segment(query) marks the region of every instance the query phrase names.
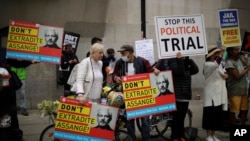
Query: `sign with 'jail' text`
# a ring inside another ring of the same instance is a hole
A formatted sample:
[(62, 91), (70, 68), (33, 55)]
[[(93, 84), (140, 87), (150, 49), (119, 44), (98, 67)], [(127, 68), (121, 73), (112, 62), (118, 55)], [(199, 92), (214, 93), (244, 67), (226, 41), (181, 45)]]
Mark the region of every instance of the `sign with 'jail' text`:
[(155, 19), (155, 26), (157, 41), (159, 57), (160, 59), (167, 58), (171, 58), (176, 57), (177, 52), (181, 52), (184, 56), (188, 56), (203, 55), (207, 54), (207, 47), (204, 22), (203, 15), (184, 15), (182, 16), (156, 16)]

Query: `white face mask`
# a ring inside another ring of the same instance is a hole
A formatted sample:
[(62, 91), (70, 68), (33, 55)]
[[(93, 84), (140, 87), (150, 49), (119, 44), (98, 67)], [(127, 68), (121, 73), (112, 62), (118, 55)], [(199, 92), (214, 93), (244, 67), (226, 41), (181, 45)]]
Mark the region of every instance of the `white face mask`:
[(124, 62), (128, 62), (129, 60), (127, 56), (122, 56), (121, 58)]

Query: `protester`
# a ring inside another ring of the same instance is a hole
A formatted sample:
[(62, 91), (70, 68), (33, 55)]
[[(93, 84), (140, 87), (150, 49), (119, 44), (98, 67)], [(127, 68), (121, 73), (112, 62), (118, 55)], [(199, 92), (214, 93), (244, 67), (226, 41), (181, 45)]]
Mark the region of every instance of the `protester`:
[[(12, 86), (13, 85), (9, 85), (9, 87), (3, 87), (0, 91), (0, 121), (7, 121), (4, 119), (9, 119), (8, 122), (8, 124), (4, 123), (0, 123), (1, 125), (5, 124), (5, 127), (0, 127), (0, 140), (3, 141), (21, 141), (22, 139), (22, 131), (19, 127), (19, 123), (17, 115), (16, 93)], [(4, 68), (7, 69), (9, 74), (10, 70), (10, 67), (16, 64), (10, 64), (13, 62), (8, 62), (8, 60), (6, 58), (6, 48), (0, 47), (0, 68)], [(11, 83), (11, 80), (8, 82)]]
[(31, 64), (35, 64), (39, 62), (36, 60), (30, 61), (20, 60), (12, 59), (8, 59), (9, 64), (11, 64), (11, 71), (15, 72), (19, 78), (22, 82), (22, 87), (16, 91), (16, 93), (19, 99), (19, 106), (18, 113), (19, 113), (25, 116), (28, 116), (29, 114), (26, 108), (27, 108), (26, 99), (26, 85), (27, 71), (27, 67), (31, 65)]
[(203, 111), (202, 126), (207, 132), (207, 136), (206, 141), (220, 141), (215, 135), (215, 131), (221, 129), (223, 125), (223, 111), (227, 111), (228, 110), (227, 93), (226, 83), (225, 83), (228, 76), (226, 72), (221, 63), (222, 58), (221, 57), (221, 49), (220, 49), (213, 45), (208, 48), (208, 54), (204, 57), (206, 57), (206, 61), (204, 64), (204, 68), (203, 73), (205, 77), (205, 83), (203, 101)]
[(247, 115), (249, 107), (249, 102), (247, 94), (248, 83), (247, 82), (247, 73), (248, 73), (250, 69), (250, 65), (246, 64), (246, 58), (241, 57), (240, 52), (240, 47), (236, 46), (237, 47), (227, 47), (228, 58), (227, 58), (225, 66), (228, 74), (227, 85), (227, 89), (230, 105), (230, 110), (229, 121), (231, 125), (234, 125), (236, 120), (236, 116), (235, 114), (240, 112), (240, 119), (241, 125), (245, 125), (246, 123)]
[(61, 67), (63, 75), (63, 81), (64, 87), (64, 91), (70, 91), (70, 85), (67, 84), (68, 79), (73, 68), (78, 62), (79, 64), (78, 58), (73, 51), (73, 48), (71, 44), (66, 44), (65, 47), (65, 51), (64, 49), (63, 54), (61, 58)]
[(172, 111), (173, 119), (173, 120), (171, 128), (172, 131), (171, 138), (173, 141), (177, 141), (181, 140), (182, 141), (186, 141), (187, 139), (185, 138), (184, 129), (184, 121), (186, 114), (188, 110), (189, 103), (189, 99), (190, 101), (192, 96), (191, 81), (191, 75), (197, 74), (199, 71), (198, 67), (194, 61), (188, 57), (183, 57), (181, 53), (179, 51), (177, 54), (177, 58), (165, 59), (160, 60), (158, 61), (157, 68), (162, 71), (167, 70), (172, 70), (174, 87), (174, 91), (176, 99), (176, 105), (177, 111), (173, 112)]
[[(114, 82), (118, 83), (122, 83), (122, 81), (121, 77), (124, 76), (133, 75), (143, 73), (147, 73), (154, 72), (155, 74), (159, 74), (159, 70), (151, 67), (149, 61), (141, 57), (136, 57), (134, 54), (134, 50), (133, 46), (129, 45), (123, 45), (118, 51), (121, 55), (121, 59), (120, 59), (116, 62), (113, 74), (113, 78)], [(149, 117), (143, 117), (141, 118), (142, 124), (142, 132), (141, 130), (142, 141), (149, 141), (150, 139), (150, 132)], [(128, 133), (132, 138), (133, 141), (137, 140), (136, 139), (135, 130), (135, 126), (134, 119), (130, 119), (132, 120), (128, 120), (126, 124)]]
[(108, 74), (112, 74), (114, 70), (114, 68), (116, 61), (115, 54), (115, 50), (113, 48), (109, 48), (108, 50), (107, 48), (107, 54), (108, 54), (107, 58), (109, 63), (109, 67), (108, 65), (109, 68), (109, 70)]
[[(109, 66), (109, 62), (106, 56), (103, 54), (102, 60), (101, 60), (103, 64), (102, 70), (103, 76), (103, 81), (105, 82), (107, 78), (106, 68)], [(98, 43), (102, 44), (102, 39), (97, 37), (93, 37), (91, 40), (91, 45), (96, 44), (94, 43)], [(89, 51), (86, 55), (86, 57), (89, 57), (90, 53)]]
[(103, 51), (104, 47), (101, 43), (96, 43), (91, 46), (90, 51), (90, 57), (84, 59), (79, 63), (77, 68), (76, 85), (76, 94), (79, 96), (75, 97), (83, 104), (89, 101), (100, 103), (101, 94), (102, 90), (103, 79), (102, 68), (102, 63)]

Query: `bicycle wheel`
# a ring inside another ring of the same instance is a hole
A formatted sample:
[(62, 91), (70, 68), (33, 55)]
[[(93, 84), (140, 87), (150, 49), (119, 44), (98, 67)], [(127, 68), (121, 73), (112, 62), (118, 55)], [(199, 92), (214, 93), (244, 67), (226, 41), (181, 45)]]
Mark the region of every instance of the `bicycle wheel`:
[(132, 139), (126, 131), (122, 130), (118, 130), (116, 131), (115, 132), (114, 139), (112, 140), (117, 141), (132, 141)]
[(48, 126), (42, 131), (41, 135), (40, 133), (39, 141), (57, 141), (57, 139), (55, 139), (53, 133), (54, 135), (55, 125), (56, 124), (53, 124)]
[[(168, 120), (169, 120), (165, 115), (167, 114), (158, 114), (160, 115), (156, 115), (150, 116), (150, 134), (151, 138), (156, 138), (160, 136), (166, 132), (168, 127)], [(141, 132), (142, 128), (141, 126), (141, 122), (139, 118), (137, 118), (136, 121), (137, 127), (140, 132)]]

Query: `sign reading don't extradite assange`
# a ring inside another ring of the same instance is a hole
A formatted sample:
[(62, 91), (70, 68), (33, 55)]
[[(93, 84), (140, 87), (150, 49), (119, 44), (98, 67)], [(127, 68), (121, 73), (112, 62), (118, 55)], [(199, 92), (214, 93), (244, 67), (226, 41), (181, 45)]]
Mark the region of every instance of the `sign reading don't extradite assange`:
[(64, 97), (61, 97), (59, 105), (58, 105), (54, 136), (57, 139), (77, 141), (108, 141), (113, 140), (116, 123), (118, 112), (118, 108), (100, 104), (94, 103), (90, 103), (86, 105), (80, 105), (78, 100)]
[(205, 27), (203, 17), (203, 15), (184, 15), (182, 16), (156, 16), (155, 19), (155, 26), (157, 41), (159, 57), (160, 59), (165, 58), (171, 58), (176, 57), (177, 52), (181, 52), (184, 56), (188, 56), (203, 55), (207, 54), (207, 45), (206, 40)]

